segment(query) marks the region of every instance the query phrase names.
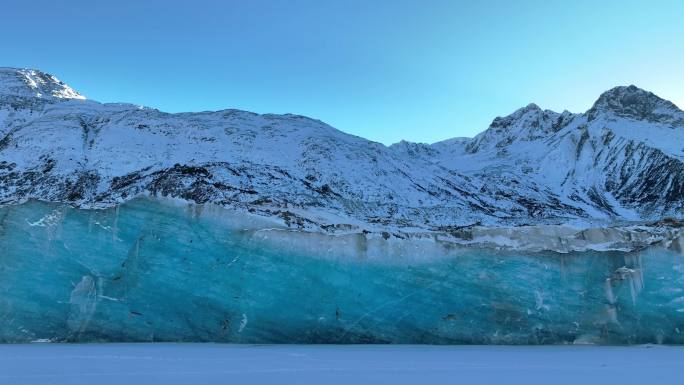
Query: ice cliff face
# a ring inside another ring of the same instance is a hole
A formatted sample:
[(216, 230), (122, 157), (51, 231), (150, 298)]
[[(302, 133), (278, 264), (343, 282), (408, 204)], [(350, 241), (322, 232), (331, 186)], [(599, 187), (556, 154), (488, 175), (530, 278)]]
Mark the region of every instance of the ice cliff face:
[(506, 117), (496, 118), (488, 129), (473, 139), (461, 138), (430, 145), (402, 142), (389, 147), (338, 131), (320, 121), (296, 115), (262, 115), (236, 110), (171, 114), (128, 104), (103, 104), (87, 100), (54, 77), (35, 70), (0, 68), (0, 205), (15, 204), (31, 199), (68, 203), (78, 207), (104, 209), (143, 194), (174, 197), (201, 203), (208, 202), (279, 219), (291, 227), (336, 232), (385, 232), (398, 235), (416, 232), (454, 232), (465, 226), (497, 227), (519, 225), (597, 223), (610, 225), (625, 221), (658, 221), (667, 217), (684, 219), (684, 113), (673, 104), (634, 86), (618, 87), (604, 93), (590, 110), (582, 114), (543, 110), (532, 104)]
[[(497, 344), (684, 343), (684, 261), (683, 242), (661, 242), (634, 252), (580, 252), (565, 254), (462, 247), (430, 238), (388, 239), (372, 234), (333, 235), (292, 230), (259, 215), (247, 215), (212, 205), (179, 204), (160, 199), (138, 198), (104, 210), (85, 210), (54, 203), (36, 202), (0, 207), (0, 342), (61, 341), (217, 341), (239, 343), (456, 343)], [(581, 238), (620, 239), (620, 235), (605, 229), (586, 231)], [(527, 231), (521, 241), (535, 244), (535, 236), (546, 242), (558, 241), (549, 233)], [(494, 239), (504, 233), (490, 232), (473, 236)]]

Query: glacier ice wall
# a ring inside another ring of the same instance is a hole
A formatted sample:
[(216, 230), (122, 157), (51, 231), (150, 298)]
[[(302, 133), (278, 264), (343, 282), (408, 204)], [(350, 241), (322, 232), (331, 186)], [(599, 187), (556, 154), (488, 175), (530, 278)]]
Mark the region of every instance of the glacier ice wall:
[(248, 343), (437, 343), (518, 344), (585, 343), (684, 343), (684, 255), (655, 245), (637, 252), (530, 253), (461, 247), (429, 240), (401, 240), (355, 234), (336, 236), (291, 231), (264, 220), (212, 206), (188, 205), (143, 198), (106, 210), (84, 210), (56, 204), (33, 202), (0, 208), (0, 342), (57, 341), (214, 341)]

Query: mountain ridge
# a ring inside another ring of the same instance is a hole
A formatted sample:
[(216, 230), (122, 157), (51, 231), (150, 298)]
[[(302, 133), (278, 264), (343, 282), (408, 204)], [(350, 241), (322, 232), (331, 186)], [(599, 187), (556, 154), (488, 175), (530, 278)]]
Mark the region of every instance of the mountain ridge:
[[(7, 81), (9, 69), (0, 69), (0, 204), (16, 204), (31, 199), (60, 202), (87, 208), (110, 207), (142, 194), (180, 198), (200, 203), (212, 203), (279, 219), (294, 228), (330, 231), (352, 228), (362, 231), (440, 231), (475, 225), (498, 227), (504, 226), (662, 220), (667, 217), (684, 217), (684, 113), (671, 103), (635, 86), (617, 87), (603, 93), (587, 113), (553, 112), (531, 104), (503, 117), (496, 117), (487, 129), (473, 138), (456, 138), (431, 144), (403, 142), (388, 146), (344, 133), (318, 120), (296, 115), (256, 114), (238, 110), (172, 114), (128, 104), (103, 104), (86, 99), (51, 75), (34, 70), (16, 70), (14, 83)], [(23, 82), (28, 91), (17, 92), (17, 78)]]

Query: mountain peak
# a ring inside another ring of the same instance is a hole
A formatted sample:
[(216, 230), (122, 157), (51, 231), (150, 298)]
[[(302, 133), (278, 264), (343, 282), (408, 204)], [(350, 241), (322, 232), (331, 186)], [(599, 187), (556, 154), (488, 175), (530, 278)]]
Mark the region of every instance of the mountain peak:
[(595, 103), (601, 105), (608, 103), (613, 105), (617, 103), (624, 104), (629, 104), (639, 99), (645, 99), (664, 100), (650, 92), (633, 85), (628, 86), (617, 86), (606, 91), (601, 94)]
[(644, 90), (633, 85), (615, 87), (601, 94), (590, 110), (588, 112), (590, 120), (595, 119), (601, 112), (606, 113), (612, 113), (618, 116), (656, 121), (668, 116), (680, 110), (673, 103), (659, 97), (651, 92)]
[(533, 103), (529, 103), (526, 107), (522, 108), (521, 110), (527, 111), (536, 110), (540, 111), (542, 110), (537, 104)]
[(84, 99), (86, 98), (54, 76), (37, 70), (29, 69), (4, 67), (0, 67), (0, 95), (27, 97), (67, 99)]

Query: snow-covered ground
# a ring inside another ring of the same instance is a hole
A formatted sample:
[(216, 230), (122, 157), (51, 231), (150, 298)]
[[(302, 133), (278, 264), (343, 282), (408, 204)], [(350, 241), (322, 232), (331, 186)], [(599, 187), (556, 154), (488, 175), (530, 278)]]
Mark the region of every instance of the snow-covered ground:
[(642, 384), (655, 381), (659, 384), (681, 384), (684, 347), (656, 346), (619, 347), (615, 346), (554, 346), (532, 347), (488, 346), (345, 345), (260, 345), (172, 344), (92, 344), (88, 345), (32, 344), (28, 345), (0, 345), (0, 383), (13, 385), (44, 384), (150, 385), (203, 384), (436, 384), (584, 384)]

